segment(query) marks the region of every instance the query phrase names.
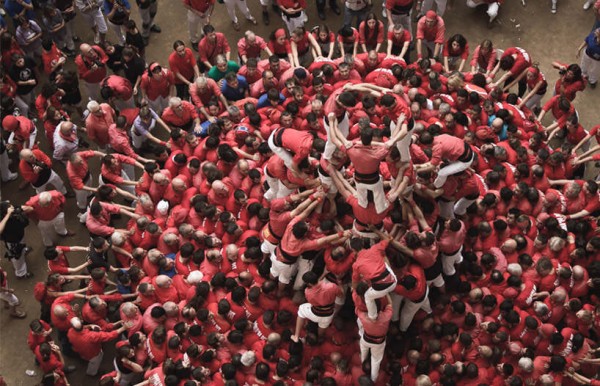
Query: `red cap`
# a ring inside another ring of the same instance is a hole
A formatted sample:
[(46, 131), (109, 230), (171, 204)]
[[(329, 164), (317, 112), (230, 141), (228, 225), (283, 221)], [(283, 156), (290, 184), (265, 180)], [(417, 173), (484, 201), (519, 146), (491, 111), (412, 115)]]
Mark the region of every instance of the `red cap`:
[(427, 11), (425, 16), (429, 19), (437, 19), (437, 15), (435, 11), (431, 10)]
[(3, 119), (2, 124), (3, 128), (8, 131), (12, 132), (16, 130), (18, 128), (19, 124), (19, 123), (16, 117), (12, 115), (8, 115)]
[(117, 342), (115, 346), (116, 346), (117, 350), (118, 349), (124, 346), (129, 345), (129, 341), (127, 340), (124, 340)]

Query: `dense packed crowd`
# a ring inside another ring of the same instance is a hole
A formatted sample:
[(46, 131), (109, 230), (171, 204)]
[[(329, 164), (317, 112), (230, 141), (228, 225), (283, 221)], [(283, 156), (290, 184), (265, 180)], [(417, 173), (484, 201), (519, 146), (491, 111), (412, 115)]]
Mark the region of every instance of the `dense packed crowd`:
[[(136, 27), (128, 0), (39, 0), (6, 0), (0, 25), (2, 130), (0, 168), (3, 184), (21, 177), (21, 189), (32, 187), (36, 192), (22, 205), (0, 201), (0, 233), (17, 279), (30, 279), (25, 232), (37, 225), (45, 250), (34, 252), (47, 260), (48, 275), (31, 284), (42, 314), (31, 321), (27, 342), (43, 375), (42, 385), (69, 385), (64, 356), (83, 358), (90, 376), (100, 375), (99, 385), (275, 385), (596, 385), (600, 328), (600, 197), (593, 167), (600, 158), (600, 124), (586, 131), (572, 102), (586, 87), (595, 88), (600, 71), (600, 0), (593, 5), (597, 23), (578, 49), (582, 64), (551, 63), (561, 76), (552, 86), (523, 47), (496, 47), (490, 39), (469, 47), (466, 36), (446, 33), (443, 17), (446, 1), (385, 0), (383, 22), (371, 11), (370, 1), (346, 1), (343, 26), (336, 34), (325, 24), (306, 30), (305, 0), (279, 0), (275, 5), (285, 25), (264, 38), (248, 30), (237, 43), (238, 58), (232, 58), (229, 38), (209, 24), (215, 1), (186, 0), (191, 46), (177, 39), (167, 64), (146, 60), (144, 50), (161, 28), (154, 23), (157, 1), (136, 0), (142, 25)], [(8, 273), (0, 268), (0, 297), (15, 318), (27, 318), (8, 280)], [(72, 23), (77, 15), (95, 31), (94, 44), (81, 42), (76, 53)], [(243, 0), (223, 0), (235, 29), (240, 29), (236, 7), (252, 25), (258, 23)], [(80, 230), (65, 227), (67, 206), (77, 206)], [(485, 3), (492, 23), (501, 2), (468, 0), (470, 8)], [(72, 246), (63, 238), (89, 232), (89, 245)], [(100, 371), (108, 343), (112, 348), (111, 372)], [(261, 0), (263, 23), (270, 24), (269, 2)], [(317, 2), (319, 18), (325, 19), (325, 0)], [(109, 26), (117, 38), (115, 45), (105, 40)], [(328, 4), (336, 14), (342, 13), (334, 0)], [(413, 34), (413, 7), (418, 20)], [(73, 59), (77, 70), (66, 68)]]

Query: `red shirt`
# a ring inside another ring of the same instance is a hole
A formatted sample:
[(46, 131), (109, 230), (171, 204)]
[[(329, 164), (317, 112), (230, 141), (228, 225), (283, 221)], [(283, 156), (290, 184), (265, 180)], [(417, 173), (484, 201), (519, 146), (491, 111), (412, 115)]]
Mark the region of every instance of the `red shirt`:
[(344, 295), (340, 288), (336, 284), (326, 281), (319, 281), (318, 283), (312, 286), (305, 289), (305, 295), (307, 302), (313, 306), (322, 307), (328, 306), (332, 306), (335, 302), (336, 297)]
[(181, 101), (182, 110), (180, 110), (180, 115), (176, 114), (172, 107), (167, 107), (163, 112), (161, 117), (167, 124), (178, 127), (182, 127), (188, 125), (192, 121), (198, 119), (198, 114), (195, 107), (192, 103), (185, 101)]
[(66, 200), (63, 194), (55, 190), (47, 192), (51, 194), (52, 198), (51, 202), (46, 206), (41, 206), (39, 202), (39, 194), (31, 198), (24, 205), (33, 207), (33, 211), (27, 214), (34, 219), (41, 221), (49, 221), (55, 218), (59, 214), (63, 211), (64, 205)]
[(77, 153), (83, 159), (83, 163), (80, 165), (74, 165), (70, 160), (67, 164), (66, 169), (69, 180), (69, 182), (73, 189), (77, 190), (81, 190), (84, 185), (84, 181), (89, 172), (87, 160), (95, 155), (95, 151), (91, 150), (83, 151)]
[[(194, 68), (197, 64), (196, 59), (191, 49), (186, 47), (184, 57), (180, 56), (177, 52), (172, 52), (170, 55), (168, 60), (170, 69), (174, 74), (179, 73), (186, 79), (192, 81), (195, 75)], [(183, 84), (183, 82), (175, 75), (175, 84)]]
[(89, 114), (86, 119), (85, 124), (87, 131), (88, 138), (98, 144), (99, 146), (104, 147), (110, 143), (108, 132), (109, 126), (114, 123), (115, 112), (110, 105), (103, 103), (99, 105), (104, 115), (98, 116), (93, 114)]
[(245, 37), (241, 38), (237, 43), (238, 53), (241, 57), (245, 55), (249, 58), (260, 58), (262, 50), (267, 49), (267, 44), (262, 37), (256, 36), (256, 40), (251, 44), (250, 44)]
[(208, 37), (206, 36), (199, 41), (198, 46), (198, 50), (200, 54), (199, 59), (203, 62), (207, 61), (213, 64), (215, 59), (217, 55), (221, 54), (225, 55), (226, 53), (231, 51), (230, 47), (226, 38), (224, 34), (219, 32), (215, 32), (216, 36), (214, 41), (209, 41)]
[(206, 77), (207, 84), (207, 88), (201, 92), (197, 87), (194, 82), (190, 87), (190, 94), (193, 102), (195, 106), (199, 108), (204, 106), (209, 103), (212, 97), (220, 97), (221, 93), (220, 89), (216, 82), (212, 79)]
[(384, 146), (376, 145), (364, 145), (357, 140), (352, 147), (345, 151), (355, 167), (355, 171), (361, 174), (371, 174), (378, 173), (381, 160), (385, 159), (388, 153), (388, 149)]
[(315, 250), (319, 248), (316, 240), (308, 239), (309, 238), (299, 239), (293, 235), (292, 229), (295, 224), (302, 220), (299, 218), (294, 218), (287, 226), (279, 247), (277, 250), (277, 256), (279, 261), (288, 261), (289, 259), (282, 256), (281, 248), (285, 254), (295, 257), (299, 257), (304, 251)]
[(124, 100), (129, 100), (133, 95), (133, 88), (130, 81), (123, 77), (116, 75), (111, 75), (102, 80), (102, 85), (109, 87), (112, 91), (114, 97)]
[(417, 24), (417, 30), (416, 39), (419, 39), (433, 42), (437, 44), (443, 44), (445, 39), (445, 24), (442, 18), (438, 15), (436, 18), (436, 22), (433, 26), (429, 27), (426, 24), (426, 17), (421, 17)]
[(162, 71), (162, 76), (159, 80), (156, 76), (157, 75), (149, 76), (147, 71), (142, 76), (140, 84), (140, 88), (145, 92), (148, 99), (153, 101), (157, 99), (160, 95), (165, 99), (169, 94), (170, 89), (171, 85), (175, 84), (175, 78), (174, 74), (170, 70), (163, 68)]
[(206, 11), (216, 2), (213, 0), (183, 0), (183, 4), (190, 7), (191, 8), (202, 13), (206, 13)]
[(367, 28), (366, 21), (362, 21), (359, 26), (359, 43), (364, 44), (370, 47), (374, 47), (375, 45), (383, 43), (385, 32), (384, 24), (380, 21), (377, 22), (377, 26), (373, 29)]
[[(364, 249), (358, 252), (356, 260), (352, 267), (352, 281), (357, 282), (361, 280), (371, 280), (377, 277), (387, 270), (384, 258), (385, 256), (385, 250), (390, 242), (387, 241), (380, 241), (380, 242), (372, 246), (368, 249)], [(384, 282), (392, 281), (391, 274), (386, 277), (387, 278), (380, 280)]]
[(364, 330), (364, 334), (376, 338), (384, 338), (386, 337), (393, 312), (392, 306), (389, 302), (388, 304), (383, 310), (379, 312), (376, 320), (369, 319), (367, 312), (363, 311), (357, 311), (357, 317), (361, 322)]
[(437, 165), (441, 164), (442, 160), (446, 159), (452, 162), (457, 160), (465, 153), (465, 143), (462, 139), (446, 134), (441, 134), (433, 138), (433, 143), (431, 161), (430, 161), (433, 165)]
[(99, 83), (107, 76), (106, 62), (108, 61), (108, 57), (102, 48), (93, 44), (92, 49), (96, 52), (97, 56), (96, 62), (103, 64), (94, 69), (92, 67), (95, 63), (86, 56), (78, 55), (75, 59), (75, 63), (77, 66), (79, 77), (82, 80), (88, 83)]
[(73, 350), (80, 354), (81, 358), (88, 361), (97, 356), (102, 350), (102, 344), (115, 339), (119, 336), (118, 330), (110, 332), (97, 331), (92, 331), (86, 328), (81, 331), (77, 331), (72, 328), (68, 332), (68, 338), (73, 347)]
[(512, 55), (516, 56), (514, 65), (510, 69), (511, 74), (515, 77), (519, 75), (524, 71), (531, 66), (531, 59), (529, 54), (523, 49), (519, 47), (510, 47), (504, 51), (502, 58)]
[[(293, 129), (279, 129), (284, 131), (281, 135), (281, 147), (288, 149), (294, 153), (293, 159), (296, 164), (309, 156), (312, 146), (314, 138), (311, 133)], [(275, 136), (277, 136), (276, 132)]]

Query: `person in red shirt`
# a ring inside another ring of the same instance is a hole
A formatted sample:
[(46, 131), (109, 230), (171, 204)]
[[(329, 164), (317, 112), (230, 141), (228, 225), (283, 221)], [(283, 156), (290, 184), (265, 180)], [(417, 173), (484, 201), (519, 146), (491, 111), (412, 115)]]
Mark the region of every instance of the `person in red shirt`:
[(197, 136), (200, 135), (202, 129), (200, 125), (200, 119), (196, 110), (193, 104), (178, 97), (171, 97), (169, 100), (169, 105), (163, 112), (161, 116), (162, 120), (172, 128), (178, 128), (187, 132), (194, 132)]
[(525, 94), (527, 87), (525, 75), (527, 70), (532, 64), (532, 60), (528, 52), (519, 47), (511, 47), (505, 50), (499, 62), (490, 75), (493, 77), (500, 69), (506, 71), (497, 81), (488, 86), (492, 88), (497, 88), (504, 82), (504, 90), (507, 90), (518, 83), (518, 96), (521, 97)]
[(19, 116), (7, 115), (2, 121), (2, 125), (3, 129), (11, 133), (8, 139), (8, 144), (15, 145), (18, 150), (25, 149), (32, 149), (35, 145), (37, 134), (37, 129), (34, 123), (25, 116)]
[[(437, 188), (442, 187), (446, 182), (448, 176), (459, 173), (470, 167), (474, 159), (474, 153), (469, 145), (461, 139), (447, 134), (442, 134), (434, 137), (428, 132), (423, 132), (419, 138), (419, 142), (426, 146), (431, 145), (432, 152), (432, 156), (430, 161), (424, 164), (417, 165), (415, 169), (419, 172), (425, 172), (437, 169), (437, 177), (433, 185)], [(439, 169), (442, 159), (446, 161), (447, 165)]]
[(204, 36), (198, 44), (198, 50), (200, 54), (199, 59), (200, 61), (207, 70), (212, 68), (216, 63), (216, 59), (218, 55), (224, 55), (226, 59), (226, 63), (230, 61), (231, 51), (228, 41), (224, 34), (220, 32), (216, 32), (215, 28), (209, 24), (203, 27)]
[(365, 20), (360, 23), (359, 28), (359, 43), (364, 53), (366, 53), (372, 50), (379, 52), (385, 36), (386, 31), (383, 22), (378, 20), (374, 13), (368, 13)]
[(319, 330), (319, 336), (324, 336), (324, 332), (329, 326), (333, 320), (336, 298), (343, 294), (342, 289), (336, 284), (327, 281), (319, 280), (318, 276), (315, 272), (309, 271), (302, 275), (302, 280), (307, 285), (304, 292), (307, 302), (300, 305), (298, 309), (295, 331), (292, 340), (297, 342), (302, 328), (306, 319), (318, 324)]
[(289, 128), (280, 128), (273, 131), (268, 140), (269, 147), (275, 154), (283, 160), (287, 168), (292, 170), (300, 175), (300, 169), (305, 168), (311, 151), (315, 150), (321, 152), (324, 150), (324, 141), (319, 138), (314, 138), (311, 133)]
[[(364, 298), (364, 306), (368, 313), (368, 318), (376, 321), (378, 312), (376, 299), (380, 301), (389, 293), (395, 289), (397, 282), (397, 277), (386, 261), (386, 250), (389, 244), (387, 239), (374, 244), (370, 248), (366, 248), (362, 239), (355, 238), (351, 240), (351, 248), (357, 252), (356, 260), (352, 266), (352, 285), (356, 290), (357, 295)], [(358, 290), (360, 284), (361, 290)]]
[(385, 353), (386, 339), (393, 312), (392, 307), (392, 303), (388, 294), (387, 297), (387, 304), (383, 309), (379, 304), (377, 307), (377, 315), (373, 319), (367, 312), (357, 309), (355, 311), (357, 315), (359, 324), (360, 344), (360, 354), (361, 362), (365, 362), (370, 353), (371, 359), (370, 361), (371, 367), (370, 377), (373, 382), (377, 381), (379, 374), (379, 369)]
[(383, 180), (379, 172), (380, 163), (387, 155), (390, 148), (396, 144), (396, 142), (406, 136), (408, 132), (404, 114), (401, 114), (392, 130), (392, 137), (381, 146), (372, 144), (373, 136), (373, 131), (370, 125), (368, 118), (361, 118), (360, 124), (361, 130), (360, 129), (361, 142), (350, 142), (341, 134), (337, 127), (337, 122), (332, 112), (328, 119), (333, 123), (330, 128), (331, 139), (338, 148), (346, 153), (355, 167), (355, 172), (354, 176), (356, 183), (356, 189), (358, 196), (358, 202), (361, 207), (366, 208), (369, 202), (368, 195), (369, 190), (372, 193), (376, 211), (379, 214), (385, 211), (389, 204), (385, 197), (383, 186)]
[(305, 12), (306, 6), (306, 0), (277, 0), (277, 4), (281, 11), (281, 15), (282, 19), (287, 28), (290, 36), (296, 28), (300, 27), (304, 27), (304, 24), (307, 19)]
[(393, 28), (387, 32), (387, 55), (389, 56), (393, 55), (398, 56), (407, 60), (406, 54), (408, 53), (410, 42), (411, 44), (411, 36), (408, 30), (404, 29), (404, 27), (400, 24), (395, 24)]
[(100, 104), (94, 100), (88, 102), (87, 107), (89, 114), (85, 119), (85, 126), (87, 130), (87, 134), (89, 139), (97, 143), (100, 149), (104, 149), (110, 142), (108, 132), (110, 125), (114, 124), (114, 120), (116, 116), (114, 109), (109, 104), (105, 103)]
[(187, 48), (181, 40), (176, 40), (173, 44), (173, 49), (175, 51), (171, 53), (168, 60), (170, 69), (175, 77), (175, 85), (177, 96), (187, 101), (190, 97), (189, 88), (194, 80), (200, 76), (200, 72), (196, 60), (195, 56), (190, 48)]
[(190, 85), (190, 93), (192, 101), (205, 118), (205, 120), (215, 121), (217, 117), (208, 113), (208, 105), (215, 97), (218, 101), (216, 102), (219, 103), (223, 106), (228, 106), (228, 103), (226, 99), (222, 94), (220, 88), (215, 81), (202, 75), (198, 77), (194, 83)]
[(263, 50), (269, 57), (273, 54), (267, 45), (266, 41), (262, 37), (258, 36), (252, 31), (248, 30), (241, 39), (237, 42), (238, 52), (242, 64), (246, 64), (249, 58), (254, 58), (258, 61), (261, 57)]
[(52, 246), (55, 233), (61, 236), (72, 236), (76, 234), (66, 229), (63, 209), (66, 200), (63, 194), (55, 190), (52, 191), (42, 192), (28, 200), (23, 207), (23, 211), (38, 222), (38, 227), (42, 236), (43, 244), (47, 247)]
[(417, 30), (416, 37), (417, 41), (416, 46), (417, 52), (417, 56), (419, 60), (423, 58), (423, 44), (430, 52), (430, 57), (436, 58), (441, 55), (445, 37), (445, 24), (441, 16), (437, 15), (435, 11), (430, 10), (417, 22)]
[(87, 91), (88, 97), (92, 99), (96, 99), (100, 97), (100, 85), (102, 80), (106, 77), (107, 73), (106, 64), (108, 60), (108, 57), (102, 48), (96, 45), (92, 46), (85, 43), (80, 45), (80, 54), (75, 59), (75, 63), (77, 67), (79, 77), (85, 84)]
[(147, 101), (150, 108), (158, 114), (162, 113), (163, 109), (167, 107), (169, 97), (175, 96), (175, 77), (172, 71), (162, 67), (158, 62), (153, 62), (148, 66), (148, 70), (143, 74), (140, 84), (140, 89), (142, 92), (143, 100)]
[[(468, 44), (466, 38), (460, 34), (454, 34), (445, 44), (443, 50), (443, 56), (444, 70), (448, 73), (455, 69), (460, 72), (462, 72), (469, 54)], [(458, 66), (455, 66), (459, 60)]]
[(78, 207), (80, 211), (78, 215), (80, 221), (87, 208), (87, 199), (95, 190), (91, 185), (92, 181), (92, 177), (88, 167), (88, 160), (94, 156), (101, 157), (105, 156), (105, 154), (101, 152), (92, 150), (87, 150), (72, 154), (67, 164), (66, 169), (69, 182), (74, 191)]
[(97, 326), (91, 325), (84, 325), (79, 318), (75, 317), (70, 320), (71, 326), (67, 335), (69, 340), (73, 347), (73, 350), (79, 354), (81, 358), (88, 362), (86, 374), (90, 376), (95, 376), (98, 371), (104, 355), (102, 348), (102, 343), (116, 339), (120, 334), (128, 329), (130, 325), (125, 323), (117, 329), (110, 332), (105, 332), (96, 330)]
[(110, 105), (119, 110), (134, 108), (133, 93), (133, 88), (130, 81), (123, 77), (116, 75), (110, 75), (102, 80), (100, 94)]
[(19, 170), (23, 179), (31, 184), (38, 194), (46, 190), (47, 185), (52, 185), (60, 192), (65, 195), (68, 193), (60, 177), (52, 169), (52, 163), (49, 157), (41, 151), (36, 149), (32, 150), (27, 149), (23, 149), (19, 154), (20, 161), (19, 166)]

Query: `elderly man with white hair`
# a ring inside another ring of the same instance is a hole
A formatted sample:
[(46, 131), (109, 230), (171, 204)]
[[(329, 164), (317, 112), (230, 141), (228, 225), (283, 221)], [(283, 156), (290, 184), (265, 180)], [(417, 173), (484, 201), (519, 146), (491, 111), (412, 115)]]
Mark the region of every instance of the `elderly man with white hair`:
[(85, 373), (90, 376), (94, 376), (97, 374), (103, 358), (104, 353), (102, 349), (102, 344), (118, 338), (120, 334), (132, 326), (129, 322), (124, 323), (121, 327), (110, 332), (101, 331), (97, 325), (84, 325), (81, 319), (75, 317), (70, 320), (71, 328), (67, 334), (69, 340), (73, 347), (73, 350), (79, 354), (81, 358), (89, 362)]
[(36, 149), (32, 150), (28, 149), (23, 149), (19, 154), (20, 161), (19, 164), (19, 171), (24, 180), (30, 183), (37, 193), (45, 192), (47, 186), (51, 185), (63, 194), (67, 194), (67, 191), (62, 180), (56, 172), (52, 168), (52, 162), (49, 157), (40, 150)]
[(176, 128), (189, 132), (193, 130), (198, 136), (202, 129), (200, 119), (196, 109), (193, 104), (178, 97), (171, 97), (168, 102), (168, 106), (163, 111), (161, 117), (164, 122), (170, 126)]
[(66, 201), (64, 195), (54, 189), (53, 191), (43, 192), (29, 199), (23, 207), (23, 211), (30, 217), (38, 221), (38, 227), (42, 236), (43, 243), (46, 247), (54, 245), (54, 236), (57, 234), (61, 236), (72, 236), (76, 234), (66, 229), (63, 209)]
[(78, 130), (85, 132), (87, 130), (83, 127), (79, 127), (70, 121), (63, 121), (57, 125), (53, 135), (53, 146), (54, 144), (53, 158), (58, 161), (65, 162), (78, 150), (80, 141), (77, 134)]
[(87, 129), (88, 138), (93, 141), (102, 149), (106, 148), (110, 144), (109, 131), (109, 127), (115, 123), (115, 112), (109, 104), (105, 103), (100, 104), (92, 99), (87, 105), (87, 109), (89, 113), (85, 119), (85, 126)]

